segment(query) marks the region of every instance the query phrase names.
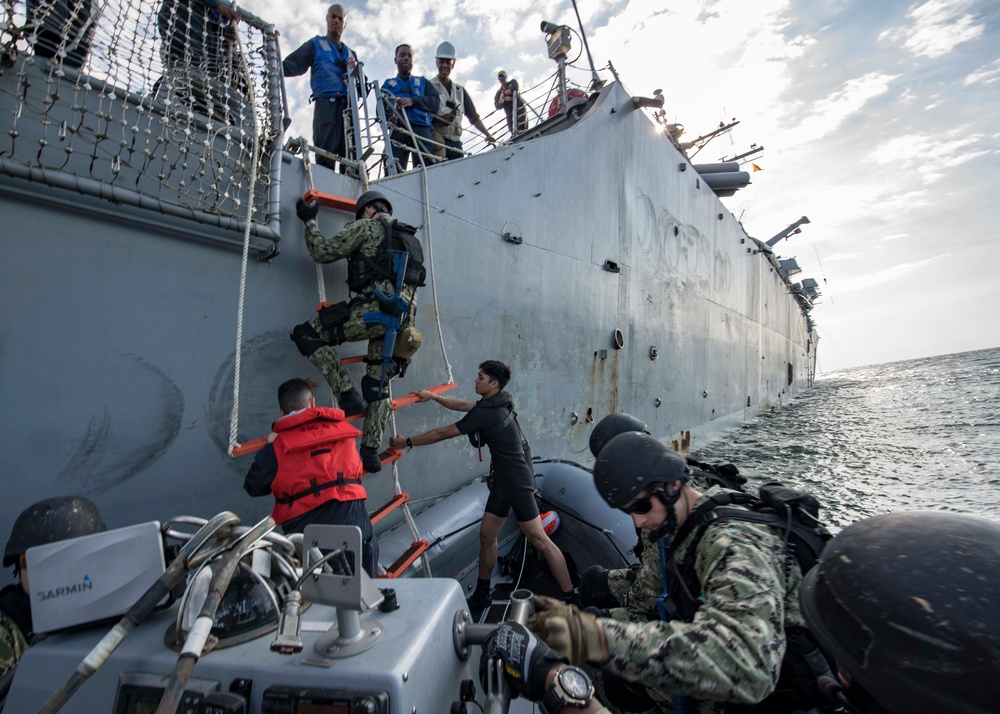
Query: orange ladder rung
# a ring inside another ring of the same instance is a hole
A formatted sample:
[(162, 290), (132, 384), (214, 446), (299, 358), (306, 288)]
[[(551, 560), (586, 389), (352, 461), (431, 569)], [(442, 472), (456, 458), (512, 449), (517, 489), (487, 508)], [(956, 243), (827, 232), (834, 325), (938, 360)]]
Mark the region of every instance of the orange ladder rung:
[(394, 449), (390, 447), (379, 454), (380, 461), (382, 466), (386, 466), (398, 460), (402, 457), (403, 453), (401, 450)]
[(379, 508), (371, 515), (370, 520), (373, 525), (386, 516), (387, 514), (405, 504), (411, 499), (408, 493), (403, 492), (403, 493), (395, 494), (389, 501)]
[(314, 189), (306, 192), (303, 197), (305, 201), (310, 202), (317, 200), (321, 206), (347, 212), (354, 214), (356, 210), (356, 200), (321, 192)]
[[(258, 451), (268, 444), (269, 436), (265, 436), (247, 441), (236, 445), (233, 450), (234, 457), (247, 455)], [(420, 401), (414, 392), (395, 399), (391, 403), (391, 409), (395, 410), (401, 407)], [(444, 383), (427, 389), (429, 391), (438, 394), (454, 389), (457, 385), (453, 383)], [(364, 356), (345, 358), (344, 363), (355, 363), (363, 360)], [(364, 412), (346, 418), (347, 421), (356, 421), (364, 418)], [(397, 452), (398, 455), (383, 461), (383, 465), (396, 460), (401, 457), (401, 453)], [(390, 449), (382, 454), (383, 460), (395, 450)]]
[(391, 579), (397, 578), (424, 553), (430, 548), (429, 542), (423, 539), (418, 541), (413, 542), (409, 548), (386, 569), (386, 573), (380, 577)]
[[(395, 410), (401, 407), (419, 402), (419, 399), (415, 393), (411, 393), (392, 400), (390, 409)], [(454, 383), (445, 383), (426, 389), (429, 391), (438, 394), (454, 389), (457, 385)], [(361, 413), (347, 417), (347, 421), (353, 421), (364, 418), (364, 413)]]

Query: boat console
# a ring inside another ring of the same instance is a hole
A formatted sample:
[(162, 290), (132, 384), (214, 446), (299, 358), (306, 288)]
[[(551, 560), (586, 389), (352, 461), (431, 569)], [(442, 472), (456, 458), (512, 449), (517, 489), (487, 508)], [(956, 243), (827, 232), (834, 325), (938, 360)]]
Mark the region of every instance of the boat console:
[[(267, 634), (202, 653), (184, 687), (177, 711), (186, 714), (404, 714), (460, 711), (478, 687), (478, 648), (468, 646), (483, 637), (488, 629), (470, 624), (465, 601), (457, 580), (414, 578), (372, 581), (364, 574), (318, 573), (307, 563), (301, 591), (307, 605), (298, 615), (298, 629), (284, 621)], [(176, 642), (176, 607), (156, 612), (129, 634), (99, 669), (81, 685), (60, 711), (70, 713), (149, 714), (156, 711), (179, 652), (168, 644)], [(19, 664), (6, 705), (8, 711), (37, 712), (102, 638), (106, 627), (53, 635), (29, 649)], [(351, 527), (353, 539), (339, 534), (345, 527), (309, 526), (304, 542), (318, 542), (321, 551), (330, 552), (330, 544), (316, 538), (310, 529), (329, 529), (339, 540), (353, 540), (360, 551), (360, 532)], [(229, 614), (239, 620), (239, 607), (229, 607)], [(392, 585), (379, 591), (375, 583)]]

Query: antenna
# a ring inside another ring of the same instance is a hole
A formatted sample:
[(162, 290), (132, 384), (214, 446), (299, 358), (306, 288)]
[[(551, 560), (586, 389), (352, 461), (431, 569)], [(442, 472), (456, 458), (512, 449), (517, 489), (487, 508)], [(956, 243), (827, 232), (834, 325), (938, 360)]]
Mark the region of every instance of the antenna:
[(589, 48), (585, 31), (577, 7), (576, 0), (572, 0), (572, 4), (577, 18), (580, 29), (581, 38), (582, 38), (592, 73), (592, 83), (591, 88), (596, 90), (603, 86), (604, 81), (599, 78)]

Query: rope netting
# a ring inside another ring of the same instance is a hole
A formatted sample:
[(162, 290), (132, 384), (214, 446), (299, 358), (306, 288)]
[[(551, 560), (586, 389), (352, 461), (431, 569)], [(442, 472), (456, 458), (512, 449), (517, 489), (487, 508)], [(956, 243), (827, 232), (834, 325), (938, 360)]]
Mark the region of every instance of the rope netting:
[[(11, 129), (0, 137), (0, 170), (13, 175), (45, 181), (85, 193), (90, 193), (234, 228), (246, 220), (251, 184), (257, 182), (252, 214), (254, 224), (263, 225), (277, 219), (277, 207), (271, 202), (271, 189), (277, 182), (275, 155), (281, 115), (280, 78), (277, 72), (278, 51), (275, 30), (245, 12), (238, 21), (221, 17), (197, 0), (30, 0), (26, 3), (6, 0), (0, 6), (0, 50), (6, 71), (17, 79), (0, 83), (0, 109), (11, 112)], [(254, 158), (255, 138), (261, 142), (260, 157)]]

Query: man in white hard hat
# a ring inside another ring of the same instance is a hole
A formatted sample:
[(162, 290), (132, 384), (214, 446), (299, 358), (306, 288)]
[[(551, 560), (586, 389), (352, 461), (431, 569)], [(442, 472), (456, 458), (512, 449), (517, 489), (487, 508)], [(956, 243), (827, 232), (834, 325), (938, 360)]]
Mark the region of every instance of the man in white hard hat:
[(445, 146), (435, 146), (435, 152), (437, 156), (446, 160), (461, 158), (463, 154), (463, 148), (461, 140), (463, 115), (468, 117), (471, 122), (484, 136), (489, 144), (495, 143), (495, 139), (482, 122), (471, 98), (463, 86), (451, 80), (450, 76), (456, 60), (455, 48), (450, 42), (444, 41), (437, 47), (436, 58), (438, 75), (430, 80), (438, 91), (441, 101), (439, 112), (432, 117), (433, 138), (436, 144)]

